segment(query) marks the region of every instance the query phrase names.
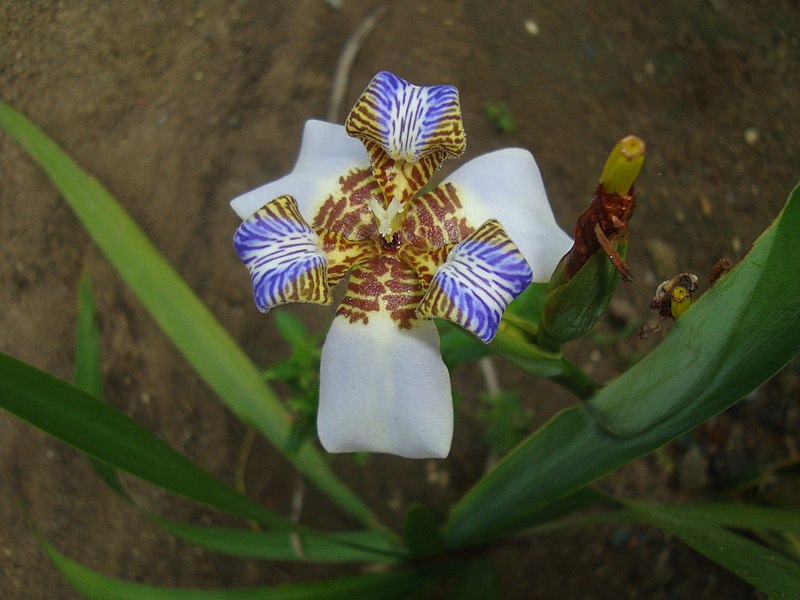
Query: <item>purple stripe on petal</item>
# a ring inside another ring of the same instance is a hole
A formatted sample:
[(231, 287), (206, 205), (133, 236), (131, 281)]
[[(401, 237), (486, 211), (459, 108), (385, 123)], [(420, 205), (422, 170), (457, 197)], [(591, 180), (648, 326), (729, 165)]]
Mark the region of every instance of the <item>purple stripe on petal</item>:
[(326, 278), (327, 259), (320, 247), (318, 236), (306, 223), (300, 214), (295, 201), (291, 196), (282, 196), (269, 203), (243, 222), (234, 234), (234, 249), (250, 272), (256, 306), (264, 313), (277, 305), (292, 302), (330, 303), (331, 297)]
[(496, 220), (490, 220), (453, 248), (445, 263), (438, 268), (428, 289), (418, 309), (419, 316), (445, 318), (463, 327), (488, 344), (495, 336), (504, 310), (532, 281), (532, 272), (527, 262)]
[(454, 86), (416, 86), (384, 70), (375, 76), (353, 108), (346, 122), (346, 129), (350, 135), (377, 143), (394, 160), (400, 159), (410, 162), (417, 162), (421, 157), (434, 152), (441, 152), (448, 156), (458, 156), (464, 151), (465, 143), (458, 91)]

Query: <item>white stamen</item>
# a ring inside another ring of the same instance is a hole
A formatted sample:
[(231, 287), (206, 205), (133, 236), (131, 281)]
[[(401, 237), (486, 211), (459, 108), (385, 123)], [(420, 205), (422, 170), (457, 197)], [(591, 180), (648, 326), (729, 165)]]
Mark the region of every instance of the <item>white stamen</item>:
[(388, 239), (394, 234), (397, 228), (393, 223), (396, 217), (403, 212), (404, 208), (398, 199), (394, 197), (386, 209), (380, 206), (379, 202), (374, 198), (370, 198), (368, 205), (372, 211), (378, 222), (379, 233)]

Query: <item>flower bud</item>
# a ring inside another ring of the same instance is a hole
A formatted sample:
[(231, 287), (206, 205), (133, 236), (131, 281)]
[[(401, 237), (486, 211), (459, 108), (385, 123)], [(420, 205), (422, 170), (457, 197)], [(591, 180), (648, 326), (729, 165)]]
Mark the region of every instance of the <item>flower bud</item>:
[(552, 350), (557, 349), (560, 344), (587, 334), (607, 308), (619, 278), (629, 282), (632, 276), (625, 260), (627, 249), (627, 228), (635, 207), (634, 184), (641, 170), (645, 153), (645, 142), (634, 136), (627, 136), (618, 143), (608, 157), (590, 204), (578, 219), (572, 248), (562, 259), (551, 278), (545, 298), (542, 322), (537, 342), (541, 347)]

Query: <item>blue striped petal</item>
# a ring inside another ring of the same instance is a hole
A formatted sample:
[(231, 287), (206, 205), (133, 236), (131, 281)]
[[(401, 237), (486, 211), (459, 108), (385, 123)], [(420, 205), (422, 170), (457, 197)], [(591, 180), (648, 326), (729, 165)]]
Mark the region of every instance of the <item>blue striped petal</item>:
[(496, 220), (489, 220), (478, 229), (453, 248), (445, 263), (438, 268), (417, 312), (418, 316), (427, 318), (434, 317), (444, 318), (464, 328), (486, 343), (490, 342), (495, 336), (504, 310), (532, 281), (532, 272), (524, 257)]
[(380, 72), (374, 77), (353, 108), (346, 121), (346, 131), (352, 136), (378, 143), (392, 160), (416, 162), (422, 157), (433, 152), (441, 152), (448, 156), (459, 156), (465, 149), (465, 140), (458, 91), (455, 87), (446, 85), (430, 86), (416, 86), (388, 72)]
[(234, 234), (234, 248), (251, 274), (255, 302), (259, 310), (266, 312), (275, 306), (290, 302), (302, 302), (328, 304), (332, 301), (330, 289), (327, 284), (327, 257), (321, 249), (319, 237), (308, 225), (300, 214), (296, 201), (290, 196), (280, 196), (266, 205), (244, 221)]

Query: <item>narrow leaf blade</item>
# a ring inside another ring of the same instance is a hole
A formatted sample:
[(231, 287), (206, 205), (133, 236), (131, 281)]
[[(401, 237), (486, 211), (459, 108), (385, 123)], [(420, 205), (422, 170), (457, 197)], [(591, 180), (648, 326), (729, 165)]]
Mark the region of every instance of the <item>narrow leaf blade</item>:
[[(84, 269), (79, 286), (78, 295), (78, 314), (76, 328), (75, 368), (75, 385), (99, 400), (103, 398), (103, 388), (100, 349), (100, 333), (95, 318), (94, 299), (89, 272)], [(128, 495), (114, 468), (103, 461), (90, 457), (94, 468), (104, 481), (121, 496), (127, 499)]]
[(106, 463), (168, 490), (247, 519), (253, 519), (272, 526), (293, 528), (294, 524), (231, 488), (175, 450), (159, 438), (112, 406), (94, 398), (82, 390), (0, 352), (0, 407), (87, 454)]
[(191, 543), (213, 551), (245, 558), (286, 561), (396, 563), (400, 555), (396, 547), (388, 543), (382, 535), (374, 531), (356, 531), (330, 532), (325, 537), (309, 536), (299, 533), (283, 531), (259, 531), (198, 525), (174, 520), (150, 513), (146, 513), (153, 521), (172, 534)]
[(417, 569), (344, 577), (337, 579), (272, 587), (265, 586), (246, 589), (212, 590), (175, 589), (125, 581), (101, 574), (68, 558), (44, 540), (40, 541), (58, 569), (76, 590), (90, 600), (205, 600), (350, 600), (354, 598), (369, 598), (379, 600), (390, 600), (417, 597), (437, 573), (432, 569)]
[(771, 549), (725, 529), (718, 525), (709, 523), (686, 511), (680, 506), (661, 506), (639, 503), (630, 503), (631, 508), (646, 521), (672, 533), (698, 552), (733, 572), (773, 598), (788, 599), (796, 598), (800, 587), (800, 564)]

